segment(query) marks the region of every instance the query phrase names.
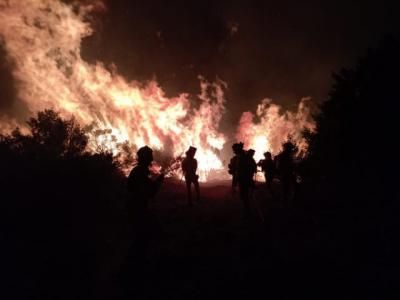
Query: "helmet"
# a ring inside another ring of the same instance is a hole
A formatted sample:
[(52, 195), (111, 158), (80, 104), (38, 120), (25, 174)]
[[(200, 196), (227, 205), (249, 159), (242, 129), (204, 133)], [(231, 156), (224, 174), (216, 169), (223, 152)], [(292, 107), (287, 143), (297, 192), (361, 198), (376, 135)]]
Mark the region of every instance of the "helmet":
[(288, 141), (284, 143), (283, 146), (283, 150), (286, 152), (292, 152), (296, 151), (296, 146), (290, 141)]
[(196, 154), (197, 148), (190, 146), (188, 150), (186, 151), (186, 155), (187, 155), (191, 156), (190, 155), (194, 156), (195, 152)]
[(270, 154), (272, 153), (268, 151), (263, 154), (265, 158), (266, 157), (268, 156), (269, 157), (273, 156)]
[(243, 150), (244, 145), (241, 141), (240, 143), (234, 143), (232, 146), (233, 151), (236, 152), (241, 152), (239, 151)]
[(254, 156), (255, 152), (255, 150), (254, 149), (250, 149), (247, 151), (248, 155), (252, 156), (250, 157)]
[(153, 154), (152, 156), (153, 151), (150, 147), (146, 146), (142, 147), (137, 151), (137, 158), (139, 162), (139, 163), (144, 162), (151, 162), (153, 159)]

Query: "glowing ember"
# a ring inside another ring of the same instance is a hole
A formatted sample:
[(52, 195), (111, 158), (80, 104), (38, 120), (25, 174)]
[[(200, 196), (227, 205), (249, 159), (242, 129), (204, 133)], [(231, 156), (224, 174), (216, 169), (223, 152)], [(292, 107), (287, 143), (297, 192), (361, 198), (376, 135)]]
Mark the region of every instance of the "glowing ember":
[(221, 81), (211, 84), (201, 80), (200, 106), (196, 109), (191, 105), (188, 95), (184, 94), (174, 98), (166, 98), (163, 91), (153, 80), (142, 87), (138, 82), (130, 82), (114, 72), (110, 72), (99, 62), (93, 65), (82, 60), (80, 53), (82, 39), (90, 35), (92, 31), (90, 24), (84, 21), (85, 17), (95, 6), (81, 5), (77, 11), (67, 4), (54, 0), (0, 0), (0, 34), (9, 58), (14, 64), (13, 75), (19, 84), (18, 88), (19, 98), (26, 103), (32, 114), (45, 109), (51, 108), (59, 112), (64, 117), (74, 116), (82, 125), (91, 124), (94, 128), (109, 133), (97, 136), (91, 142), (91, 146), (94, 151), (96, 146), (106, 144), (111, 151), (116, 152), (118, 144), (128, 140), (137, 147), (147, 144), (156, 149), (164, 150), (178, 157), (192, 144), (198, 148), (197, 154), (201, 179), (205, 180), (209, 170), (222, 168), (222, 163), (214, 151), (222, 149), (225, 142), (224, 136), (218, 132), (218, 126), (224, 107), (223, 89), (226, 85)]

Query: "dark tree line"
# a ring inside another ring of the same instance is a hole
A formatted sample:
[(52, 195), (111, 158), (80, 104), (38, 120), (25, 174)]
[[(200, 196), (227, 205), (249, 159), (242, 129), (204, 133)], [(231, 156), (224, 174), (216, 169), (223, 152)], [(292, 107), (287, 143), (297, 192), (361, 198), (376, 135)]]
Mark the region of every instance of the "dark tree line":
[(342, 195), (353, 193), (351, 196), (363, 202), (371, 201), (392, 202), (395, 198), (394, 189), (398, 170), (397, 131), (396, 126), (398, 122), (400, 97), (398, 80), (400, 68), (400, 41), (392, 37), (386, 37), (377, 48), (371, 49), (352, 69), (342, 69), (338, 74), (334, 74), (334, 83), (327, 101), (322, 104), (320, 113), (317, 117), (317, 127), (316, 134), (309, 135), (310, 147), (309, 161), (312, 167), (312, 175), (332, 184), (337, 192)]
[(399, 83), (400, 61), (400, 40), (393, 37), (386, 37), (377, 47), (372, 49), (352, 68), (342, 69), (338, 74), (334, 74), (334, 83), (327, 101), (322, 104), (320, 113), (317, 117), (317, 129), (315, 134), (306, 134), (310, 144), (310, 152), (305, 165), (311, 185), (306, 197), (314, 199), (314, 205), (319, 207), (318, 211), (321, 227), (325, 227), (332, 236), (336, 236), (336, 244), (344, 249), (342, 260), (346, 266), (346, 272), (354, 277), (360, 289), (365, 291), (365, 297), (384, 297), (394, 291), (396, 284), (396, 273), (400, 266), (398, 256), (399, 246), (398, 235), (400, 224), (398, 216), (400, 199), (398, 185), (399, 174), (398, 128), (400, 96)]

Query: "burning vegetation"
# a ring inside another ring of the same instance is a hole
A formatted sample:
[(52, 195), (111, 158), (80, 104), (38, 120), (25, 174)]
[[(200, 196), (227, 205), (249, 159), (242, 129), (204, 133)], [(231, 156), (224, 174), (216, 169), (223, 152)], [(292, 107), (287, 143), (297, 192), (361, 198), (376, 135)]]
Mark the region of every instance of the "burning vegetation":
[[(362, 59), (354, 69), (343, 69), (333, 77), (334, 85), (315, 122), (307, 98), (301, 101), (296, 112), (289, 112), (268, 100), (262, 101), (255, 113), (244, 112), (236, 129), (238, 155), (229, 171), (238, 180), (240, 204), (233, 185), (219, 184), (201, 185), (201, 198), (194, 208), (184, 208), (186, 190), (183, 184), (171, 180), (162, 186), (156, 203), (148, 203), (155, 189), (152, 184), (143, 189), (143, 180), (128, 191), (126, 173), (136, 161), (135, 151), (146, 144), (153, 148), (157, 162), (152, 171), (181, 176), (182, 158), (186, 149), (196, 152), (201, 180), (210, 180), (215, 172), (228, 173), (221, 154), (230, 137), (219, 130), (225, 110), (224, 92), (228, 87), (224, 81), (209, 82), (200, 77), (200, 94), (195, 97), (185, 93), (169, 99), (156, 81), (142, 83), (128, 80), (101, 63), (90, 64), (82, 59), (80, 53), (82, 40), (93, 32), (87, 20), (94, 9), (102, 8), (101, 2), (81, 1), (41, 0), (0, 0), (0, 40), (9, 60), (19, 99), (28, 109), (28, 120), (0, 114), (0, 175), (4, 231), (2, 241), (4, 282), (16, 299), (111, 299), (142, 298), (203, 298), (262, 295), (278, 298), (293, 298), (302, 293), (323, 298), (354, 294), (356, 298), (382, 298), (398, 290), (398, 209), (397, 166), (398, 156), (393, 147), (397, 131), (398, 72), (400, 68), (400, 40), (388, 39)], [(247, 170), (257, 168), (250, 151), (243, 150), (254, 148), (256, 161), (267, 151), (263, 164), (267, 184), (255, 182)], [(197, 180), (193, 156), (186, 173), (189, 186)], [(298, 165), (292, 156), (297, 148), (299, 156), (307, 155)], [(295, 144), (285, 143), (286, 153), (276, 155), (288, 138)], [(147, 164), (143, 164), (142, 177), (149, 180)], [(248, 212), (242, 219), (239, 213), (241, 203)], [(140, 264), (130, 264), (133, 252)], [(138, 214), (131, 204), (143, 205)], [(146, 162), (152, 159), (147, 148)], [(294, 180), (298, 172), (302, 182)]]
[[(224, 90), (229, 87), (221, 79), (211, 83), (200, 77), (200, 95), (194, 96), (183, 93), (169, 99), (155, 80), (143, 83), (121, 77), (115, 66), (109, 68), (100, 62), (90, 64), (81, 58), (81, 41), (94, 32), (89, 21), (91, 13), (100, 7), (98, 1), (94, 3), (89, 2), (69, 4), (62, 1), (39, 0), (15, 1), (1, 1), (0, 3), (0, 35), (9, 60), (13, 64), (12, 73), (17, 85), (18, 97), (27, 107), (31, 116), (48, 109), (58, 112), (62, 118), (68, 119), (72, 117), (88, 131), (88, 149), (93, 152), (108, 151), (118, 158), (130, 159), (129, 153), (144, 145), (148, 145), (170, 157), (169, 163), (162, 163), (163, 167), (173, 164), (168, 170), (173, 176), (177, 171), (173, 166), (180, 158), (189, 145), (196, 145), (199, 164), (200, 180), (205, 181), (213, 171), (220, 171), (224, 168), (220, 154), (227, 140), (227, 136), (218, 129), (225, 110)], [(280, 146), (290, 135), (304, 153), (307, 148), (306, 141), (300, 136), (303, 129), (313, 130), (314, 124), (305, 100), (300, 103), (298, 113), (282, 112), (280, 107), (265, 99), (256, 111), (261, 122), (254, 124), (252, 113), (245, 112), (240, 120), (236, 138), (256, 150), (256, 158), (260, 158), (265, 151), (270, 151), (275, 154), (280, 150)], [(28, 129), (22, 120), (6, 118), (1, 121), (0, 128), (4, 134), (18, 125), (23, 131)]]

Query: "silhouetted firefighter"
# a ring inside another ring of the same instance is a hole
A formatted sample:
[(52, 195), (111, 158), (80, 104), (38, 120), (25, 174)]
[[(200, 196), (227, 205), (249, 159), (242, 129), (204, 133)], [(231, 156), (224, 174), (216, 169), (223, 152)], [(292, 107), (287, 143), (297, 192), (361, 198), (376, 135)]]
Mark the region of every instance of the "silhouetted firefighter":
[(238, 168), (237, 177), (239, 188), (240, 194), (240, 198), (243, 204), (243, 210), (245, 218), (250, 216), (250, 200), (249, 198), (251, 190), (254, 186), (254, 181), (253, 179), (256, 167), (255, 161), (252, 156), (252, 152), (248, 153), (242, 149), (238, 154)]
[(294, 193), (295, 185), (295, 173), (294, 175), (295, 167), (293, 157), (296, 147), (290, 141), (283, 144), (283, 150), (276, 158), (276, 167), (281, 181), (282, 187), (282, 197), (285, 205), (290, 204), (291, 199)]
[(250, 189), (250, 195), (253, 196), (253, 194), (255, 187), (255, 178), (257, 171), (257, 164), (255, 160), (254, 161), (255, 150), (253, 149), (249, 149), (248, 151), (247, 149), (246, 155), (248, 156), (249, 162), (249, 173), (250, 171), (252, 173), (252, 177)]
[(128, 179), (128, 189), (129, 193), (128, 206), (130, 222), (133, 224), (133, 242), (127, 261), (128, 268), (135, 268), (140, 269), (144, 261), (147, 251), (149, 242), (157, 229), (158, 223), (149, 211), (149, 202), (155, 195), (158, 191), (164, 179), (163, 173), (154, 180), (150, 178), (150, 173), (149, 168), (153, 160), (153, 150), (147, 146), (144, 146), (137, 151), (137, 164), (130, 173)]
[(193, 182), (193, 184), (195, 188), (196, 193), (196, 197), (197, 203), (200, 199), (200, 192), (199, 183), (198, 181), (199, 177), (196, 173), (197, 169), (197, 161), (194, 157), (197, 149), (191, 146), (186, 152), (186, 156), (182, 162), (182, 169), (185, 179), (187, 190), (187, 194), (188, 204), (191, 205), (193, 204), (192, 201), (191, 186)]
[[(257, 165), (255, 159), (254, 161), (255, 150), (253, 149), (249, 149), (247, 152), (248, 157), (249, 161), (249, 163), (250, 171), (251, 171), (253, 175), (253, 179), (257, 171)], [(254, 184), (254, 179), (253, 182)]]
[(263, 172), (265, 177), (266, 183), (267, 188), (271, 189), (272, 184), (275, 171), (275, 167), (274, 162), (272, 159), (272, 156), (270, 152), (265, 152), (264, 155), (264, 159), (263, 159), (258, 162), (258, 166), (260, 166), (262, 171)]
[(236, 188), (238, 185), (238, 181), (239, 161), (239, 156), (242, 154), (243, 150), (243, 143), (236, 143), (232, 145), (233, 154), (234, 152), (234, 157), (232, 157), (228, 166), (228, 173), (232, 175), (232, 193), (234, 193)]

